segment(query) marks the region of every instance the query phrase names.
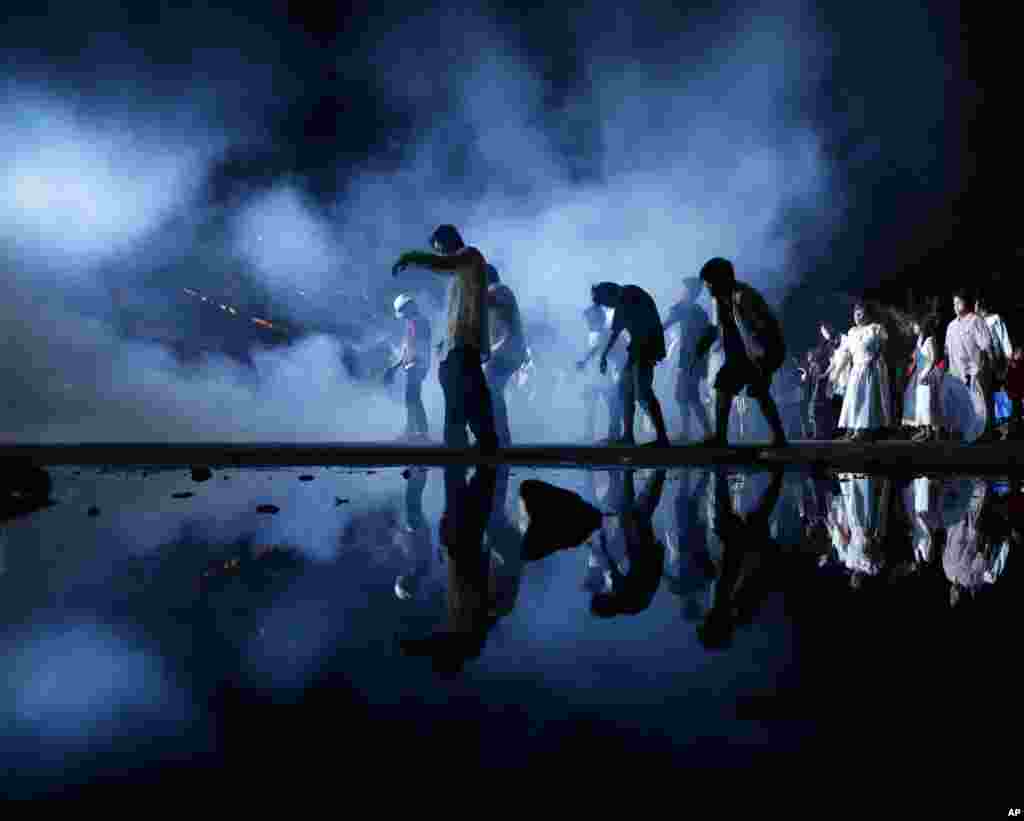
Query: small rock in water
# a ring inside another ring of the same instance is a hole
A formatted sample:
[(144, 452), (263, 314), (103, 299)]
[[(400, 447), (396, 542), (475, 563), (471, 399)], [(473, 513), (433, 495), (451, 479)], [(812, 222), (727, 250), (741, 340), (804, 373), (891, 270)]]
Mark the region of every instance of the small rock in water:
[(186, 491), (184, 492), (179, 492), (172, 494), (172, 497), (178, 499), (183, 499), (192, 497), (196, 494)]
[(212, 472), (210, 468), (205, 466), (196, 466), (191, 469), (191, 477), (194, 482), (205, 482), (212, 478)]
[(87, 511), (87, 515), (91, 517), (97, 517), (100, 513), (100, 509), (96, 506), (90, 506)]
[(300, 475), (298, 480), (307, 482), (314, 480), (314, 476), (309, 474)]
[(262, 513), (266, 513), (275, 514), (281, 510), (278, 506), (270, 504), (264, 504), (257, 507), (257, 512)]

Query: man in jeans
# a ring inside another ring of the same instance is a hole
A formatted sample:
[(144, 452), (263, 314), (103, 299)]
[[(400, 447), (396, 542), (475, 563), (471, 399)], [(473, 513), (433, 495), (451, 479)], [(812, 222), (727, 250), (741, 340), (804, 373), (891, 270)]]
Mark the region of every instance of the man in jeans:
[(399, 360), (395, 367), (400, 368), (405, 372), (406, 429), (401, 439), (405, 441), (423, 441), (428, 439), (428, 425), (425, 407), (422, 398), (422, 386), (428, 372), (431, 357), (430, 342), (431, 329), (429, 319), (419, 310), (413, 296), (401, 293), (394, 303), (396, 317), (405, 321), (406, 329)]
[(439, 379), (445, 398), (445, 426), (444, 439), (447, 447), (468, 447), (467, 424), (475, 436), (481, 451), (493, 453), (498, 447), (492, 400), (481, 364), (490, 358), (488, 311), (486, 305), (487, 274), (485, 258), (477, 248), (466, 246), (456, 227), (442, 224), (432, 234), (430, 243), (435, 252), (411, 251), (402, 254), (393, 267), (393, 275), (397, 275), (410, 265), (421, 266), (451, 278), (448, 299), (447, 335), (438, 348), (447, 354), (439, 366)]
[(487, 299), (490, 334), (490, 359), (484, 369), (485, 377), (490, 390), (498, 439), (502, 447), (511, 444), (511, 434), (505, 392), (509, 380), (527, 359), (527, 350), (517, 301), (511, 289), (501, 281), (495, 266), (487, 264), (488, 282)]
[[(611, 282), (603, 282), (592, 287), (592, 299), (595, 304), (614, 309), (613, 323), (610, 336), (601, 355), (599, 369), (602, 376), (607, 370), (608, 358), (623, 330), (629, 333), (628, 359), (621, 378), (624, 422), (623, 438), (617, 443), (629, 446), (635, 445), (633, 426), (637, 401), (642, 404), (653, 422), (656, 432), (655, 446), (666, 447), (670, 445), (661, 407), (653, 389), (654, 366), (667, 356), (662, 323), (653, 299), (645, 290), (633, 285), (621, 285)], [(591, 356), (592, 350), (577, 366), (584, 367)]]

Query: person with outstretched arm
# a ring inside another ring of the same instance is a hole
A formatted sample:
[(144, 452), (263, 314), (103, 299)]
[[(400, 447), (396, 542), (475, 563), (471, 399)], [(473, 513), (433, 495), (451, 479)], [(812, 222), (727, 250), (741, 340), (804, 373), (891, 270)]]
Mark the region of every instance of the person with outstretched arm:
[(499, 446), (491, 397), (482, 366), (490, 357), (490, 335), (486, 301), (487, 285), (487, 263), (482, 253), (472, 246), (466, 246), (456, 227), (445, 224), (433, 231), (430, 242), (435, 252), (411, 251), (403, 253), (395, 264), (392, 273), (396, 276), (409, 266), (420, 266), (451, 278), (448, 297), (447, 336), (438, 347), (446, 354), (439, 366), (439, 379), (445, 398), (445, 421), (444, 440), (447, 447), (468, 447), (467, 424), (473, 433), (482, 452), (495, 453)]

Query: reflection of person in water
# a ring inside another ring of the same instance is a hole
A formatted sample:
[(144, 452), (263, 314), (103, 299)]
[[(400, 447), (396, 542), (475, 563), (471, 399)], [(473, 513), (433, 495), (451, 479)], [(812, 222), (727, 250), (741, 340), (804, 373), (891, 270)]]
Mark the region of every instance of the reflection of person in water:
[(400, 642), (401, 650), (410, 655), (431, 657), (436, 673), (454, 675), (461, 671), (466, 661), (479, 656), (494, 620), (491, 613), (490, 576), (491, 554), (482, 548), (483, 540), (494, 502), (498, 474), (494, 467), (478, 465), (471, 480), (467, 484), (465, 468), (457, 466), (444, 468), (445, 506), (440, 525), (440, 539), (448, 553), (448, 628), (423, 639), (407, 639)]
[(850, 583), (853, 588), (859, 587), (866, 576), (876, 576), (880, 572), (884, 559), (881, 549), (888, 530), (888, 518), (892, 487), (891, 480), (885, 477), (845, 474), (840, 477), (841, 494), (834, 498), (829, 520), (829, 525), (837, 558), (851, 572)]
[(697, 629), (698, 638), (706, 649), (720, 649), (729, 645), (737, 628), (751, 623), (762, 601), (769, 591), (766, 575), (780, 546), (772, 539), (770, 529), (771, 517), (782, 490), (783, 470), (773, 471), (771, 482), (758, 504), (743, 516), (736, 513), (733, 506), (725, 470), (720, 466), (716, 471), (714, 517), (714, 531), (722, 543), (721, 573), (715, 584), (712, 606)]
[(690, 474), (693, 483), (685, 479), (681, 481), (675, 504), (675, 533), (669, 532), (666, 539), (669, 555), (665, 577), (668, 590), (681, 598), (684, 618), (693, 623), (702, 617), (704, 609), (703, 602), (712, 582), (717, 575), (717, 568), (708, 549), (706, 530), (700, 520), (700, 510), (706, 499), (707, 490), (711, 474), (708, 470)]
[(506, 464), (496, 468), (496, 487), (493, 507), (486, 529), (486, 537), (491, 563), (491, 578), (492, 584), (490, 614), (496, 620), (507, 616), (514, 608), (519, 592), (523, 566), (521, 551), (522, 536), (514, 521), (508, 516), (507, 497), (510, 480), (510, 469)]
[(598, 617), (606, 618), (629, 614), (634, 615), (648, 609), (662, 578), (665, 552), (664, 546), (656, 540), (652, 519), (661, 497), (666, 477), (664, 468), (654, 471), (642, 493), (637, 497), (635, 489), (634, 469), (623, 472), (621, 500), (617, 506), (617, 514), (629, 567), (626, 573), (622, 572), (615, 561), (608, 557), (612, 588), (594, 593), (591, 600), (591, 612)]
[(423, 511), (423, 497), (427, 480), (427, 469), (419, 467), (410, 467), (405, 492), (405, 515), (396, 535), (396, 542), (401, 551), (406, 568), (404, 572), (397, 576), (394, 589), (395, 595), (402, 600), (417, 598), (430, 572), (432, 557), (432, 541), (429, 526)]
[(1005, 520), (992, 509), (990, 489), (986, 480), (975, 480), (968, 508), (961, 520), (949, 528), (947, 541), (942, 559), (943, 568), (950, 583), (950, 605), (955, 607), (965, 591), (973, 597), (987, 584), (994, 584), (1004, 570), (1009, 549), (1009, 529)]
[(941, 499), (941, 481), (933, 477), (921, 476), (915, 478), (904, 491), (904, 506), (911, 523), (913, 554), (912, 568), (916, 570), (929, 565), (941, 554), (939, 533), (943, 526), (940, 507)]

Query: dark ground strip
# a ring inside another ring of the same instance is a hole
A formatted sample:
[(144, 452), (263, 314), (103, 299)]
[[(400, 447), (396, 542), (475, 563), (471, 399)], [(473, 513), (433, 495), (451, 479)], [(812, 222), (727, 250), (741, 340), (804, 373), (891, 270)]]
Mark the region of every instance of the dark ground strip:
[(706, 466), (720, 464), (817, 467), (865, 473), (992, 474), (1017, 473), (1024, 462), (1024, 442), (1000, 442), (968, 445), (947, 442), (923, 443), (896, 441), (865, 444), (830, 442), (795, 441), (785, 448), (773, 449), (764, 444), (739, 444), (724, 448), (712, 448), (681, 443), (667, 448), (584, 445), (524, 444), (501, 450), (497, 456), (488, 457), (473, 449), (449, 449), (439, 445), (410, 446), (375, 443), (294, 444), (290, 443), (113, 443), (0, 445), (0, 465), (33, 464), (43, 467), (60, 465), (124, 467), (238, 467), (369, 466), (507, 464), (542, 467), (647, 467)]

